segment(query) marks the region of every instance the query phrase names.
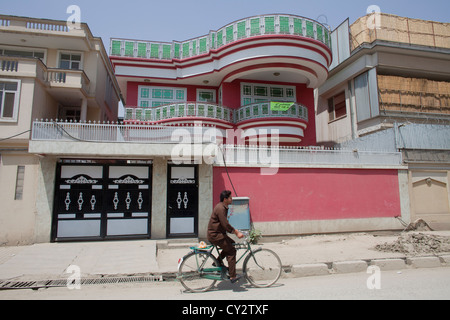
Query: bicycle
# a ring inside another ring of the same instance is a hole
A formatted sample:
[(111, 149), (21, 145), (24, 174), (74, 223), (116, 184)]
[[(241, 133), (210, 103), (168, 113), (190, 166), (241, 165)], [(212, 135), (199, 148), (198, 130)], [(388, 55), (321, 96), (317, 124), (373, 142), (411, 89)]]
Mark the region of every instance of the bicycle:
[[(205, 292), (209, 290), (215, 285), (217, 281), (228, 279), (227, 268), (215, 258), (212, 252), (215, 248), (219, 257), (220, 253), (218, 246), (210, 245), (205, 248), (189, 247), (192, 251), (179, 260), (177, 278), (186, 290), (194, 293)], [(243, 273), (247, 281), (254, 286), (258, 288), (266, 288), (272, 286), (279, 280), (282, 270), (282, 264), (278, 255), (271, 250), (263, 248), (253, 250), (250, 243), (248, 233), (244, 233), (246, 236), (244, 242), (234, 244), (237, 251), (246, 249), (245, 251), (237, 260), (237, 264), (245, 257), (243, 264)]]

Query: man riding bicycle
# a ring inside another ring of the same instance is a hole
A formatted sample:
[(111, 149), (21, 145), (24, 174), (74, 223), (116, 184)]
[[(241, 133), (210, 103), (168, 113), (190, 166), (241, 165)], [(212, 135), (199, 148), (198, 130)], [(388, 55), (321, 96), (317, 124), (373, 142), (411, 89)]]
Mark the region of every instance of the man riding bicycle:
[(244, 236), (241, 232), (230, 225), (227, 219), (228, 207), (232, 202), (232, 198), (231, 191), (225, 190), (220, 195), (220, 203), (218, 203), (214, 209), (209, 222), (207, 234), (208, 241), (222, 249), (222, 251), (218, 259), (222, 264), (223, 258), (227, 257), (230, 279), (233, 284), (238, 281), (241, 277), (236, 275), (236, 250), (233, 245), (234, 241), (226, 233), (234, 233), (241, 240)]

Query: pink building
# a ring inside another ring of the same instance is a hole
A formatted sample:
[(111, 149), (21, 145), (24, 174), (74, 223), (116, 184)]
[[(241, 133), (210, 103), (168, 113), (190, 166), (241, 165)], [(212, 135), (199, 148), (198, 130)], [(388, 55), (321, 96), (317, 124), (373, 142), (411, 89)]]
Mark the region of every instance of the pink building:
[(120, 39), (111, 39), (111, 60), (126, 103), (124, 123), (138, 125), (188, 125), (212, 126), (216, 128), (217, 144), (221, 146), (213, 156), (215, 162), (205, 165), (205, 155), (200, 159), (193, 157), (178, 167), (168, 159), (162, 160), (169, 168), (163, 173), (170, 180), (171, 169), (188, 174), (197, 170), (203, 171), (203, 191), (198, 196), (199, 203), (208, 204), (194, 215), (176, 204), (181, 193), (171, 192), (169, 183), (157, 187), (168, 188), (166, 206), (159, 208), (167, 224), (161, 226), (166, 232), (166, 237), (189, 236), (205, 237), (206, 225), (212, 208), (222, 190), (236, 188), (237, 195), (249, 197), (252, 223), (266, 235), (277, 235), (400, 228), (401, 224), (395, 217), (402, 217), (401, 192), (402, 170), (401, 155), (394, 153), (364, 153), (342, 150), (326, 150), (317, 146), (315, 112), (315, 90), (327, 81), (329, 68), (333, 61), (331, 32), (318, 22), (294, 15), (266, 15), (252, 17), (236, 21), (206, 35), (184, 41), (161, 42)]

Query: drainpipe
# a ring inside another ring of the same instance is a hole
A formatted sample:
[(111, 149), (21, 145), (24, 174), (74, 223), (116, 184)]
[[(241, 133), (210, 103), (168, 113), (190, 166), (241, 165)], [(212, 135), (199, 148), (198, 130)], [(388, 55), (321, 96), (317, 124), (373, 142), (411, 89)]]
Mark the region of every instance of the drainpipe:
[(350, 108), (350, 114), (351, 130), (352, 140), (355, 140), (357, 137), (355, 125), (355, 118), (354, 120), (355, 113), (353, 100), (354, 96), (353, 95), (352, 84), (352, 80), (350, 81), (348, 81), (348, 85)]

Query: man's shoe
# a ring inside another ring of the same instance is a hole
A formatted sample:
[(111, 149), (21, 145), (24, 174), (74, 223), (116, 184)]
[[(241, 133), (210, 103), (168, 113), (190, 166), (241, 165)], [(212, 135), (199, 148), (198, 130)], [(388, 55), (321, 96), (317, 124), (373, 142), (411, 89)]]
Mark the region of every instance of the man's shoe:
[(230, 280), (232, 284), (236, 283), (239, 279), (241, 279), (242, 276), (240, 275), (236, 275), (236, 277), (232, 279), (230, 279)]

